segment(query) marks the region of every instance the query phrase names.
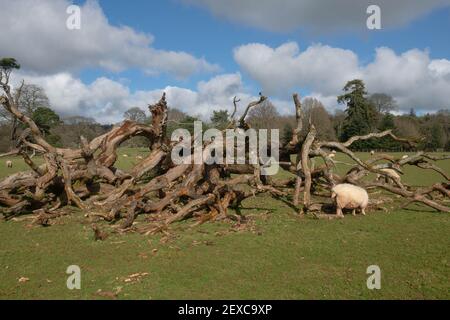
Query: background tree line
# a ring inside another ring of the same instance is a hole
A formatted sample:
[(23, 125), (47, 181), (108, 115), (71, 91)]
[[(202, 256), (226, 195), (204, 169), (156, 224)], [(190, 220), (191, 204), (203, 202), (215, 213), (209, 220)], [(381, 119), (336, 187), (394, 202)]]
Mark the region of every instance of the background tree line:
[[(338, 102), (345, 107), (345, 111), (337, 111), (331, 115), (319, 100), (312, 98), (303, 99), (302, 104), (304, 111), (304, 135), (306, 135), (309, 119), (317, 127), (319, 139), (344, 141), (353, 136), (392, 129), (396, 135), (420, 141), (418, 149), (430, 151), (443, 150), (450, 151), (450, 110), (446, 109), (433, 114), (417, 115), (413, 109), (407, 114), (396, 115), (392, 113), (397, 109), (396, 101), (390, 96), (383, 93), (368, 94), (362, 80), (352, 80), (345, 85), (342, 96), (337, 97)], [(58, 147), (78, 147), (80, 135), (91, 139), (110, 130), (113, 125), (104, 125), (97, 123), (95, 119), (79, 116), (61, 118), (52, 108), (45, 92), (41, 87), (33, 84), (23, 85), (20, 97), (20, 108), (24, 113), (32, 118), (41, 129), (49, 142)], [(296, 121), (294, 115), (281, 115), (269, 100), (261, 106), (253, 109), (249, 112), (248, 121), (254, 129), (279, 129), (282, 140), (290, 139)], [(13, 147), (13, 138), (18, 136), (23, 127), (10, 118), (7, 113), (0, 111), (0, 152), (6, 152)], [(383, 139), (363, 141), (356, 144), (352, 149), (365, 151), (372, 150), (397, 151), (405, 151), (405, 146), (388, 138)], [(193, 123), (200, 118), (185, 113), (177, 109), (171, 109), (169, 113), (168, 126), (169, 133), (177, 128), (184, 128), (193, 132)], [(204, 130), (210, 127), (221, 129), (227, 128), (230, 114), (225, 110), (214, 110), (209, 122), (203, 124)], [(141, 123), (149, 123), (150, 119), (142, 109), (135, 107), (124, 112), (124, 118)], [(137, 137), (124, 144), (130, 147), (144, 147), (146, 142), (143, 137)]]

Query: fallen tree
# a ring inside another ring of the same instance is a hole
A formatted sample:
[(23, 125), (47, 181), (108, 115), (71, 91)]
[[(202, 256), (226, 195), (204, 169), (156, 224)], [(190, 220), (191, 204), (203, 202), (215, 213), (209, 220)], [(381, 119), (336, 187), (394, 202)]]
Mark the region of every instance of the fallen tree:
[[(0, 105), (27, 128), (17, 139), (14, 153), (22, 156), (31, 171), (16, 173), (0, 181), (0, 205), (3, 216), (6, 220), (25, 214), (34, 214), (34, 224), (49, 225), (52, 219), (62, 216), (62, 210), (68, 206), (75, 206), (84, 211), (92, 221), (100, 219), (113, 223), (119, 232), (134, 231), (149, 235), (166, 230), (171, 223), (189, 218), (196, 218), (196, 224), (226, 219), (246, 221), (240, 212), (242, 201), (259, 193), (265, 193), (289, 203), (303, 214), (322, 210), (326, 203), (315, 200), (314, 193), (329, 196), (332, 186), (346, 182), (369, 188), (379, 188), (406, 199), (407, 203), (418, 202), (440, 211), (450, 212), (446, 199), (450, 197), (449, 175), (433, 162), (450, 157), (437, 157), (421, 152), (407, 158), (397, 159), (389, 155), (378, 155), (365, 162), (349, 149), (356, 141), (387, 137), (414, 146), (414, 142), (397, 137), (391, 131), (387, 131), (354, 137), (345, 142), (321, 141), (317, 138), (315, 128), (311, 123), (307, 137), (301, 137), (303, 114), (299, 96), (293, 95), (297, 124), (290, 141), (279, 148), (279, 166), (295, 175), (294, 179), (280, 181), (260, 173), (268, 163), (225, 164), (189, 163), (175, 164), (171, 156), (172, 151), (184, 141), (171, 141), (167, 135), (168, 106), (165, 95), (156, 103), (148, 107), (153, 117), (150, 125), (139, 124), (132, 121), (125, 121), (107, 133), (90, 141), (80, 136), (80, 147), (76, 149), (57, 148), (48, 143), (34, 121), (21, 112), (18, 105), (21, 89), (13, 96), (9, 83), (9, 75), (1, 74), (0, 83), (3, 93), (0, 99)], [(390, 168), (400, 173), (404, 165), (414, 165), (422, 169), (437, 171), (447, 182), (427, 188), (414, 188), (398, 181), (391, 184), (387, 182), (368, 182), (363, 178), (372, 173), (389, 178), (383, 169)], [(136, 136), (146, 137), (150, 154), (128, 172), (124, 172), (116, 167), (118, 147), (124, 142)], [(227, 130), (248, 130), (250, 126), (246, 120), (249, 110), (258, 107), (268, 99), (261, 95), (258, 100), (250, 103), (239, 120), (234, 118), (239, 100), (234, 99), (234, 111)], [(199, 147), (189, 143), (188, 149), (193, 158), (198, 156), (207, 159), (213, 156), (214, 150), (224, 141), (209, 139)], [(345, 175), (340, 176), (335, 171), (336, 163), (332, 150), (348, 155), (355, 163)], [(28, 155), (29, 150), (41, 154), (45, 163), (37, 166)], [(140, 215), (147, 215), (147, 223), (136, 225), (134, 220)], [(254, 156), (247, 148), (245, 156), (247, 161)], [(315, 158), (322, 158), (323, 165), (316, 166)], [(301, 193), (304, 202), (298, 209)], [(94, 226), (95, 234), (99, 233), (98, 227)], [(233, 141), (232, 149), (239, 148)]]

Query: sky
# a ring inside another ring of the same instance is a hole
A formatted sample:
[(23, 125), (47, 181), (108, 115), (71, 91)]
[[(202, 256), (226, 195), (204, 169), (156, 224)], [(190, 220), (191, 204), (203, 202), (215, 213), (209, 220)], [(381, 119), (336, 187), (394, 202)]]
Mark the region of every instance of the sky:
[[(91, 117), (102, 123), (120, 122), (126, 109), (137, 107), (147, 111), (148, 104), (156, 102), (165, 91), (169, 105), (206, 120), (215, 109), (231, 110), (234, 95), (241, 99), (241, 110), (261, 92), (270, 98), (281, 114), (292, 114), (294, 109), (291, 97), (294, 92), (319, 99), (330, 112), (344, 108), (336, 99), (347, 81), (357, 78), (365, 81), (369, 93), (381, 92), (394, 96), (399, 106), (399, 112), (407, 112), (413, 107), (419, 114), (450, 108), (450, 0), (340, 0), (132, 0), (79, 0), (0, 0), (0, 57), (15, 57), (23, 67), (14, 75), (14, 84), (22, 80), (42, 86), (46, 91), (53, 108), (63, 116), (80, 115)], [(367, 29), (368, 6), (374, 4), (380, 7), (381, 30)], [(72, 4), (80, 6), (80, 29), (67, 29), (68, 8)]]

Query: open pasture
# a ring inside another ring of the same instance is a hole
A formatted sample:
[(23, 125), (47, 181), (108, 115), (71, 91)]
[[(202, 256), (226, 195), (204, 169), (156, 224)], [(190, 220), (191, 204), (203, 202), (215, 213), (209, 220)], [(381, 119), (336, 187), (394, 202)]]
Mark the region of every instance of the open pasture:
[[(343, 220), (319, 220), (309, 217), (300, 218), (291, 207), (280, 201), (261, 195), (245, 200), (243, 214), (248, 217), (247, 225), (238, 227), (228, 223), (209, 223), (191, 229), (193, 221), (181, 222), (173, 225), (168, 235), (145, 236), (134, 234), (112, 235), (102, 242), (94, 242), (91, 228), (84, 218), (84, 213), (74, 209), (72, 215), (61, 218), (56, 225), (48, 228), (28, 226), (30, 220), (0, 222), (0, 298), (7, 299), (21, 298), (28, 299), (107, 299), (116, 297), (120, 299), (375, 299), (450, 299), (450, 255), (450, 218), (448, 214), (436, 212), (424, 206), (412, 205), (405, 209), (398, 209), (402, 203), (389, 204), (386, 211), (370, 211), (367, 217), (347, 215)], [(406, 167), (403, 181), (416, 186), (430, 185), (443, 179), (432, 171), (418, 170), (414, 167)], [(371, 265), (379, 265), (382, 273), (382, 289), (371, 291), (366, 288), (366, 268)], [(66, 286), (66, 270), (69, 265), (79, 265), (82, 272), (81, 290), (68, 290)], [(120, 149), (119, 168), (130, 169), (138, 156), (147, 154), (145, 149)], [(19, 158), (2, 159), (0, 177), (4, 176), (27, 168)], [(443, 170), (450, 171), (450, 160), (437, 163)], [(342, 172), (350, 168), (344, 164), (338, 164), (338, 171)], [(13, 160), (13, 169), (5, 166), (5, 160)], [(351, 161), (338, 155), (337, 160), (344, 162)], [(371, 154), (358, 154), (363, 160)], [(280, 178), (288, 175), (281, 171)]]

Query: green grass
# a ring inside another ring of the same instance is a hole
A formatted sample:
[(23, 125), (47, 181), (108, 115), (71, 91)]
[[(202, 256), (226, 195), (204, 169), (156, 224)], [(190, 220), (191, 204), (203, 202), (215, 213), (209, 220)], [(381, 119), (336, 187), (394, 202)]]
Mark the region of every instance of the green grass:
[[(102, 299), (95, 293), (100, 289), (104, 291), (113, 291), (122, 286), (119, 299), (384, 299), (449, 299), (450, 227), (449, 215), (435, 212), (423, 206), (413, 206), (408, 210), (393, 210), (389, 212), (370, 212), (367, 217), (349, 216), (342, 220), (319, 220), (298, 217), (287, 205), (263, 195), (245, 201), (243, 213), (251, 218), (246, 230), (238, 230), (228, 223), (210, 223), (190, 229), (191, 221), (174, 224), (169, 240), (156, 236), (149, 237), (133, 234), (119, 236), (114, 234), (104, 242), (93, 242), (91, 229), (84, 220), (82, 212), (74, 211), (74, 215), (59, 220), (57, 225), (48, 228), (28, 227), (28, 222), (0, 222), (0, 298), (7, 299)], [(404, 180), (415, 185), (428, 185), (442, 179), (432, 172), (420, 173), (416, 168), (407, 168)], [(71, 291), (66, 288), (66, 268), (70, 265), (80, 265), (82, 272), (82, 289)], [(373, 291), (366, 288), (366, 267), (376, 264), (380, 266), (382, 274), (382, 289)], [(130, 168), (136, 154), (145, 150), (120, 150), (131, 157), (119, 159), (121, 168)], [(124, 281), (129, 275), (142, 272), (150, 273), (137, 282), (129, 283)], [(450, 160), (438, 164), (446, 170), (450, 170)], [(2, 167), (0, 175), (12, 174)], [(29, 282), (19, 283), (21, 277), (29, 278)], [(14, 170), (20, 169), (16, 158)]]

